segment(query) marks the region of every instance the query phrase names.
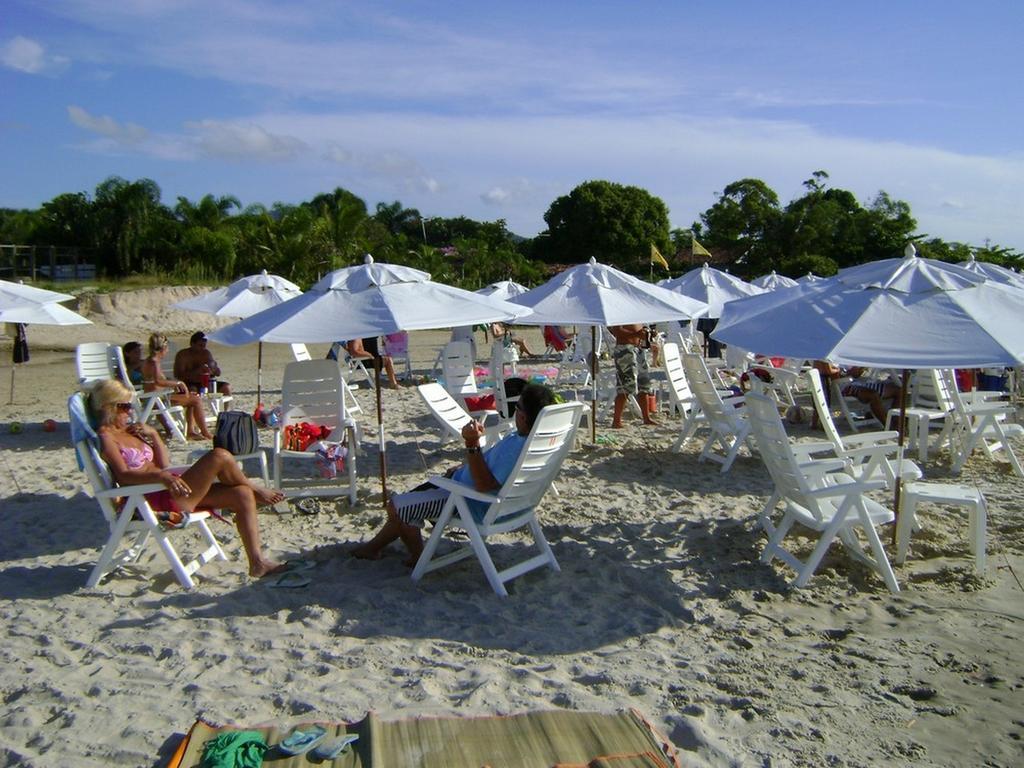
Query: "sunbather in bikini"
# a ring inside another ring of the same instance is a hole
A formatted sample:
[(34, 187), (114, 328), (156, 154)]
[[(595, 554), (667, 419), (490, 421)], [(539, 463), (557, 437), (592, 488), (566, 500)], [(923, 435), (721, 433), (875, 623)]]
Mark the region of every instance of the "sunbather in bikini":
[(95, 387), (91, 395), (92, 408), (99, 422), (100, 452), (119, 484), (130, 485), (160, 482), (166, 489), (146, 496), (157, 513), (166, 513), (167, 521), (173, 524), (182, 521), (187, 514), (202, 508), (228, 508), (234, 512), (235, 522), (247, 555), (250, 576), (259, 577), (280, 571), (287, 566), (266, 557), (262, 552), (257, 517), (257, 505), (269, 505), (283, 500), (283, 494), (275, 490), (264, 488), (245, 476), (231, 453), (219, 448), (213, 449), (180, 474), (168, 470), (169, 454), (157, 431), (150, 426), (133, 421), (132, 392), (120, 381), (104, 380)]

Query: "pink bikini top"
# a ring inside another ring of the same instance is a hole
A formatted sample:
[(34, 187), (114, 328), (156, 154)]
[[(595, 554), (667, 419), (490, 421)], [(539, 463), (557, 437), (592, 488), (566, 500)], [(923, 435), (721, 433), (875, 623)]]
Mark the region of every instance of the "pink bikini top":
[(154, 457), (153, 449), (148, 444), (143, 444), (142, 448), (119, 446), (119, 450), (129, 470), (130, 469), (138, 469), (142, 467), (147, 463), (152, 461)]

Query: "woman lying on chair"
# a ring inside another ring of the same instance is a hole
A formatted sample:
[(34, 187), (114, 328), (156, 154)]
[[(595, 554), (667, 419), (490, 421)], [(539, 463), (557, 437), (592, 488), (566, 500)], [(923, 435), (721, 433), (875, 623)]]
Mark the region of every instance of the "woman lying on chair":
[(282, 570), (286, 566), (265, 557), (261, 550), (260, 536), (256, 514), (258, 504), (274, 504), (285, 498), (279, 491), (263, 488), (245, 476), (231, 453), (219, 448), (212, 449), (181, 474), (169, 471), (169, 453), (154, 427), (134, 422), (132, 399), (134, 394), (120, 381), (104, 380), (95, 387), (90, 395), (91, 406), (99, 424), (100, 453), (120, 485), (159, 483), (167, 489), (145, 495), (156, 513), (165, 513), (169, 524), (183, 524), (188, 514), (199, 509), (227, 508), (232, 510), (247, 555), (250, 576), (259, 577)]
[[(482, 423), (475, 421), (466, 424), (462, 431), (467, 456), (464, 464), (446, 471), (445, 476), (484, 493), (497, 491), (512, 473), (535, 421), (543, 408), (554, 403), (553, 391), (543, 385), (529, 384), (521, 391), (515, 414), (516, 430), (494, 445), (482, 451), (479, 444), (484, 431)], [(384, 548), (400, 537), (411, 555), (405, 565), (414, 566), (422, 551), (423, 545), (420, 528), (424, 520), (433, 520), (439, 516), (449, 493), (427, 482), (408, 492), (390, 495), (387, 507), (388, 520), (374, 538), (353, 550), (353, 556), (362, 559), (380, 559)], [(474, 515), (487, 506), (482, 502), (470, 501)]]

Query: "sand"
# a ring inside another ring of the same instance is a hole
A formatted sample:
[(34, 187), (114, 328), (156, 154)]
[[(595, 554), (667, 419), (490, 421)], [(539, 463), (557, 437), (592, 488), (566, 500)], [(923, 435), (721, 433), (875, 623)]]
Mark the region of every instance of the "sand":
[[(687, 765), (1007, 766), (1024, 764), (1023, 541), (1022, 480), (977, 454), (957, 481), (981, 488), (989, 502), (988, 571), (975, 575), (962, 511), (926, 508), (907, 563), (896, 570), (903, 591), (896, 595), (835, 545), (807, 589), (790, 589), (788, 568), (758, 562), (766, 539), (755, 518), (771, 487), (759, 460), (743, 453), (728, 475), (697, 461), (698, 444), (670, 453), (679, 424), (643, 428), (634, 418), (620, 432), (600, 424), (600, 444), (575, 451), (539, 515), (563, 570), (533, 572), (513, 582), (509, 599), (496, 598), (471, 560), (413, 584), (397, 547), (377, 563), (354, 560), (346, 551), (373, 532), (382, 518), (375, 446), (363, 445), (358, 505), (326, 499), (311, 512), (260, 515), (264, 542), (273, 555), (316, 559), (311, 587), (278, 591), (248, 578), (235, 531), (220, 523), (215, 529), (232, 558), (205, 566), (192, 593), (180, 589), (155, 551), (90, 590), (83, 584), (108, 533), (70, 449), (65, 401), (75, 385), (73, 349), (79, 341), (143, 339), (150, 330), (169, 331), (180, 345), (195, 328), (211, 329), (209, 317), (164, 310), (190, 288), (119, 293), (82, 306), (96, 326), (28, 329), (33, 359), (17, 371), (14, 404), (0, 406), (0, 570), (0, 766), (161, 765), (195, 717), (236, 724), (359, 719), (370, 709), (387, 716), (499, 714), (556, 708), (607, 711), (636, 706), (681, 749)], [(438, 449), (437, 433), (412, 387), (385, 393), (391, 484), (402, 489), (461, 460), (457, 448)], [(255, 349), (213, 347), (236, 390), (236, 407), (252, 410), (255, 392)], [(426, 373), (446, 333), (414, 333), (411, 347), (418, 375)], [(273, 402), (289, 352), (286, 346), (266, 346), (264, 381)], [(926, 478), (951, 482), (946, 453), (925, 464)], [(359, 390), (367, 436), (373, 436), (370, 392)], [(6, 403), (11, 372), (0, 368), (0, 400)], [(516, 544), (510, 538), (497, 545), (498, 561)], [(56, 434), (41, 431), (47, 417), (61, 422)], [(19, 435), (6, 434), (8, 421), (25, 424)], [(10, 360), (10, 342), (2, 339), (0, 355)], [(173, 445), (173, 458), (183, 461), (187, 450)], [(192, 532), (184, 532), (179, 549), (188, 550)], [(795, 427), (795, 436), (815, 437), (807, 427)]]

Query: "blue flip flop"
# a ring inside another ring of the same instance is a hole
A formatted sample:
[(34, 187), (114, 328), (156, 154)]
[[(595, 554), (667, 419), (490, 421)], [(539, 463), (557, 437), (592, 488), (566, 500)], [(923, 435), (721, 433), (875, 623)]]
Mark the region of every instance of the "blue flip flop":
[(291, 756), (302, 755), (320, 741), (326, 733), (326, 729), (318, 725), (312, 725), (304, 730), (296, 729), (277, 745), (277, 749), (282, 753)]
[(350, 744), (356, 742), (359, 738), (359, 734), (345, 734), (335, 740), (324, 742), (318, 745), (310, 754), (311, 757), (323, 761), (330, 761), (335, 759), (348, 749)]
[(290, 589), (303, 588), (309, 586), (312, 581), (309, 577), (302, 573), (294, 571), (284, 571), (277, 574), (273, 574), (266, 576), (263, 582), (266, 586), (271, 588)]

